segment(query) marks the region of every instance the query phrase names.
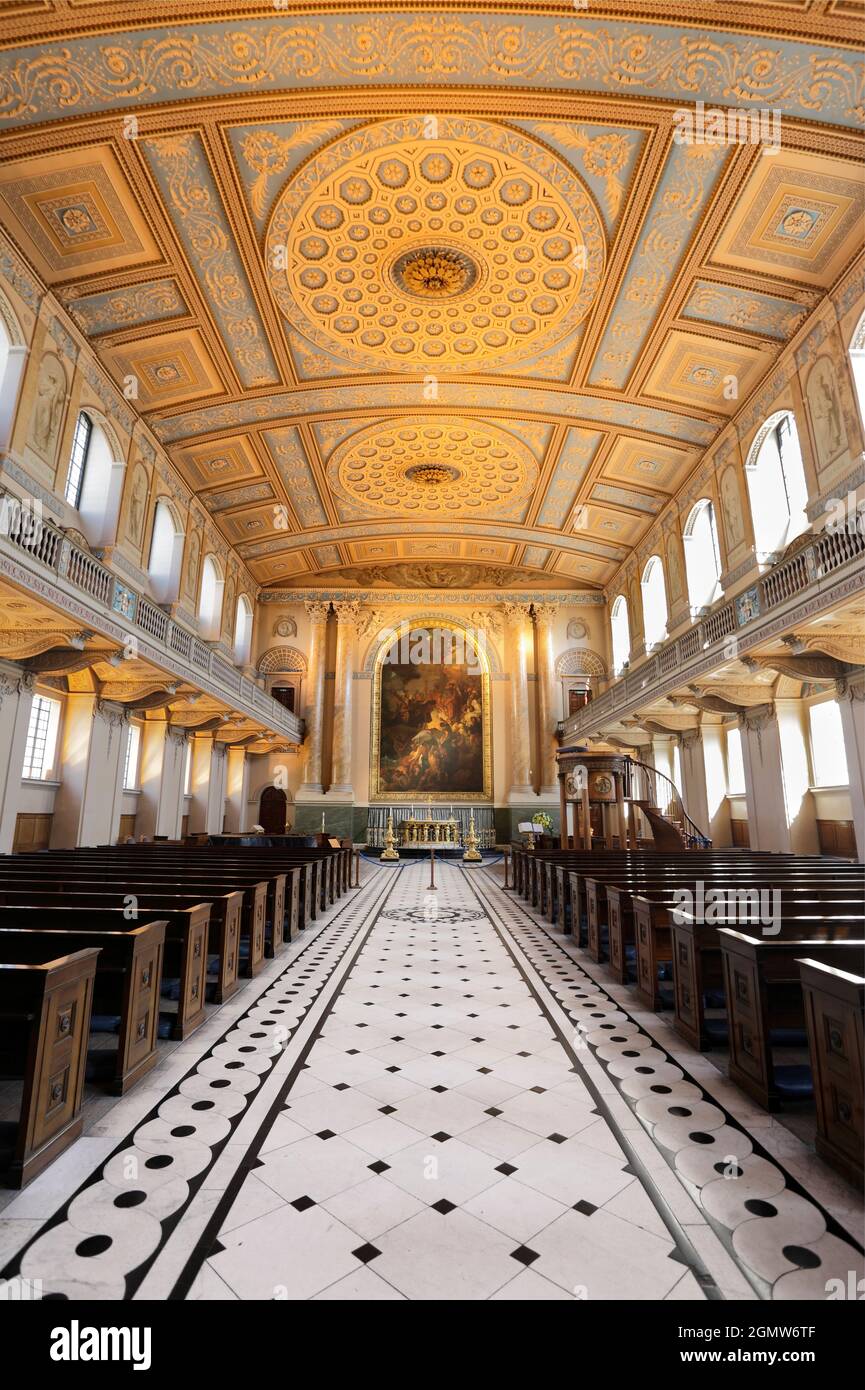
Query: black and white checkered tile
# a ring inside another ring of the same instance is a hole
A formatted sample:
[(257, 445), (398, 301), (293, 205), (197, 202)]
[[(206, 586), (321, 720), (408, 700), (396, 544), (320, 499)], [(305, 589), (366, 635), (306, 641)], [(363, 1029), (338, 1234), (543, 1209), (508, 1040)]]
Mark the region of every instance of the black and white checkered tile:
[(132, 1297), (165, 1247), (272, 1071), (285, 1063), (298, 1029), (355, 939), (392, 886), (383, 870), (375, 870), (363, 889), (328, 911), (326, 924), (305, 948), (301, 941), (285, 969), (262, 991), (251, 981), (243, 992), (258, 996), (124, 1140), (2, 1272), (6, 1279), (22, 1278), (49, 1299), (120, 1299)]
[(847, 1288), (851, 1270), (858, 1281), (865, 1273), (863, 1253), (809, 1195), (766, 1155), (744, 1129), (698, 1083), (651, 1038), (626, 1011), (575, 963), (549, 930), (519, 899), (505, 893), (488, 874), (477, 878), (483, 898), (494, 899), (504, 924), (518, 939), (520, 946), (682, 1183), (705, 1214), (760, 1297), (783, 1300), (824, 1299), (839, 1278)]
[(221, 1224), (189, 1296), (206, 1299), (535, 1299), (703, 1297), (701, 1289), (563, 1046), (459, 867), (442, 868), (436, 893), (427, 893), (428, 868), (416, 864), (401, 869), (391, 895), (347, 974), (326, 1021), (266, 1133)]

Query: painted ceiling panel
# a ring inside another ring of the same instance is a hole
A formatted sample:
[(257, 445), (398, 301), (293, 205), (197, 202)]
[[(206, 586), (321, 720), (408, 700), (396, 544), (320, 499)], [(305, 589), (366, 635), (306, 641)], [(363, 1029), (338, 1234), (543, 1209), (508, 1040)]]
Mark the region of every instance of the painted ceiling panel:
[[(425, 564), (463, 576), (498, 565), (502, 584), (545, 570), (558, 585), (601, 586), (688, 481), (745, 393), (778, 377), (777, 356), (856, 255), (863, 211), (861, 60), (847, 40), (849, 21), (821, 6), (789, 9), (764, 33), (726, 32), (723, 6), (710, 29), (672, 22), (662, 7), (626, 20), (614, 7), (552, 14), (535, 7), (385, 11), (210, 5), (203, 22), (179, 0), (169, 29), (154, 19), (128, 28), (128, 7), (107, 3), (52, 5), (30, 18), (27, 44), (6, 46), (0, 74), (0, 229), (59, 298), (119, 384), (136, 383), (136, 407), (220, 528), (264, 584), (313, 582), (318, 569), (360, 584), (367, 569)], [(676, 119), (699, 99), (752, 112), (782, 110), (781, 150), (769, 159), (733, 141), (678, 143)], [(0, 249), (0, 272), (15, 277), (13, 261)]]

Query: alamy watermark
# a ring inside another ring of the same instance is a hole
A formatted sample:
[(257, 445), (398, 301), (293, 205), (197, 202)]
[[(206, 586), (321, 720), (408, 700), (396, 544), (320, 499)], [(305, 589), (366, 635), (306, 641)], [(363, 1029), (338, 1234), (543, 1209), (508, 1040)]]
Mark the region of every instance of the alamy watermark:
[(486, 648), (486, 636), (482, 629), (454, 629), (434, 626), (418, 628), (405, 620), (396, 628), (389, 629), (384, 635), (385, 653), (382, 664), (389, 665), (464, 665), (470, 675), (481, 675), (484, 668), (481, 662), (481, 654)]
[(697, 880), (693, 888), (673, 888), (672, 893), (674, 902), (673, 921), (677, 926), (691, 921), (701, 924), (728, 926), (760, 927), (762, 936), (774, 936), (780, 932), (782, 915), (781, 902), (781, 890), (755, 887), (729, 888), (706, 888), (705, 882)]
[(704, 102), (698, 100), (693, 108), (680, 108), (673, 113), (673, 139), (676, 144), (699, 145), (761, 145), (763, 154), (774, 155), (781, 150), (781, 111), (777, 108), (764, 108), (747, 110), (742, 108), (707, 108)]

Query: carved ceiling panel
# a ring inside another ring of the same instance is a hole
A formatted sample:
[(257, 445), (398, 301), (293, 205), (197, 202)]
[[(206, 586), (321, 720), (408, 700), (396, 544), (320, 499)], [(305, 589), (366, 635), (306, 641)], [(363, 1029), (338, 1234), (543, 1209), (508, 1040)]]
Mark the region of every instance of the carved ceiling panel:
[[(474, 584), (498, 566), (516, 583), (602, 587), (682, 487), (747, 393), (771, 373), (781, 351), (857, 254), (863, 210), (860, 34), (847, 7), (820, 4), (674, 7), (634, 0), (625, 18), (619, 6), (458, 10), (409, 4), (402, 10), (262, 4), (191, 6), (187, 0), (151, 0), (144, 5), (45, 3), (5, 8), (0, 94), (0, 229), (60, 302), (168, 452), (225, 537), (265, 587), (426, 562)], [(782, 147), (770, 157), (736, 142), (683, 143), (675, 138), (675, 115), (698, 98), (751, 113), (782, 107)]]

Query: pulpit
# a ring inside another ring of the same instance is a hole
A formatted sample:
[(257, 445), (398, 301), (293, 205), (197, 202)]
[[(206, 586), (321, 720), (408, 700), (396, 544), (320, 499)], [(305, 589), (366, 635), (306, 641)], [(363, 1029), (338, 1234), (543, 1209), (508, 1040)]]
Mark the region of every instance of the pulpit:
[(561, 820), (560, 842), (563, 848), (569, 848), (568, 807), (573, 806), (573, 844), (589, 850), (598, 840), (609, 849), (616, 838), (620, 848), (627, 848), (629, 831), (625, 808), (625, 795), (628, 759), (623, 755), (607, 752), (588, 752), (573, 748), (558, 749), (556, 756), (560, 794)]

